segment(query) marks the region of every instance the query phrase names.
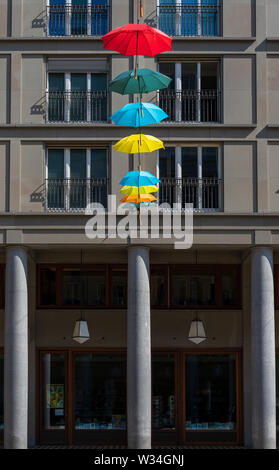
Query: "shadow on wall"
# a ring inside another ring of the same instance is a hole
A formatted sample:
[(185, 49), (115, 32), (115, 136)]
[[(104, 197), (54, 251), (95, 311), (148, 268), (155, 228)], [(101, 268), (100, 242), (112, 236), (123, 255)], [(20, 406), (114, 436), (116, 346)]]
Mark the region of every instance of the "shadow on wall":
[(42, 12), (41, 12), (37, 17), (32, 20), (32, 29), (36, 29), (41, 28), (46, 34), (47, 30), (47, 14), (46, 10)]
[(46, 116), (46, 98), (45, 96), (41, 98), (38, 101), (32, 105), (30, 109), (30, 114), (33, 115), (41, 115)]
[(46, 196), (46, 186), (44, 183), (41, 185), (32, 192), (30, 196), (30, 202), (33, 203), (40, 203), (45, 204)]

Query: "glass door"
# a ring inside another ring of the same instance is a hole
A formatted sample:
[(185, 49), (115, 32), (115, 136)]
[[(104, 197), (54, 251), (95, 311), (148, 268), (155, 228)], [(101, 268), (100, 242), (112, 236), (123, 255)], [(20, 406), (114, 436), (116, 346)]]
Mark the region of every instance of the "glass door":
[(40, 388), (40, 397), (41, 401), (40, 414), (40, 442), (51, 443), (65, 443), (67, 440), (67, 364), (67, 352), (41, 352)]
[(117, 353), (73, 352), (73, 359), (73, 442), (77, 443), (81, 442), (86, 443), (125, 443), (126, 435), (126, 354)]
[(87, 204), (87, 178), (86, 180), (87, 172), (87, 160), (86, 149), (71, 149), (70, 154), (70, 176), (71, 180), (70, 185), (70, 209), (84, 209)]
[(238, 388), (238, 354), (232, 354), (194, 353), (185, 355), (184, 368), (184, 430), (186, 443), (205, 443), (209, 444), (218, 443), (223, 443), (236, 444), (239, 440), (239, 411)]
[(152, 417), (153, 441), (159, 444), (170, 443), (177, 443), (177, 398), (176, 375), (176, 366), (177, 358), (175, 353), (153, 353), (152, 358)]
[(87, 111), (88, 107), (87, 106), (88, 102), (87, 89), (87, 73), (71, 73), (71, 99), (70, 114), (70, 118), (71, 122), (87, 122)]

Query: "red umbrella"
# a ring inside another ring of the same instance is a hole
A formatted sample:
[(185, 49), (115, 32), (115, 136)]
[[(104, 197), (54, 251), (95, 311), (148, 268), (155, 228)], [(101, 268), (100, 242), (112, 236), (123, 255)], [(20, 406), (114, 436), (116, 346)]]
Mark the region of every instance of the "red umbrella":
[(131, 55), (139, 56), (137, 55), (152, 57), (163, 52), (172, 50), (172, 38), (171, 38), (160, 30), (153, 28), (145, 24), (128, 24), (128, 25), (114, 29), (101, 38), (103, 39), (104, 48), (116, 51), (126, 56)]

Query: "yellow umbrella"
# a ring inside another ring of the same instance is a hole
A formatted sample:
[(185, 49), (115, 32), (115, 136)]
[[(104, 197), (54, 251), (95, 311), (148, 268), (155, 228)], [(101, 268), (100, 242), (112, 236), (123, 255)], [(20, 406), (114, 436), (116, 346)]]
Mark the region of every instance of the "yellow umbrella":
[(164, 149), (164, 145), (162, 141), (153, 136), (141, 134), (131, 135), (122, 139), (114, 145), (114, 149), (118, 152), (122, 152), (131, 154), (138, 153), (147, 153), (155, 151), (155, 150)]
[(149, 194), (143, 194), (138, 196), (134, 195), (128, 195), (121, 199), (121, 202), (137, 203), (141, 203), (148, 202), (157, 201), (157, 200), (153, 195)]
[(143, 194), (148, 194), (158, 192), (158, 187), (154, 185), (149, 185), (151, 186), (139, 186), (141, 187), (133, 186), (125, 186), (120, 190), (120, 194), (134, 195)]

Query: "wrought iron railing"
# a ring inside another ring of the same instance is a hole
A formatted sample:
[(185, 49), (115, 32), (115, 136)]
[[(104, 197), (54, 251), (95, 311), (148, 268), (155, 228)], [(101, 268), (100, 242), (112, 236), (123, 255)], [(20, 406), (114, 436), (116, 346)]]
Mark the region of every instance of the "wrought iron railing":
[(158, 93), (159, 101), (159, 106), (163, 108), (168, 115), (168, 121), (179, 122), (220, 122), (220, 93), (216, 90), (203, 90), (199, 92), (192, 90), (175, 91), (169, 90), (163, 90)]
[(162, 177), (159, 191), (159, 203), (169, 203), (172, 207), (174, 203), (182, 204), (182, 209), (187, 204), (193, 204), (194, 210), (221, 210), (222, 180), (215, 178), (166, 178)]
[(221, 32), (221, 8), (218, 1), (207, 4), (201, 4), (200, 6), (196, 4), (179, 5), (167, 4), (161, 5), (157, 8), (158, 28), (170, 36), (220, 36)]
[(108, 119), (108, 91), (94, 91), (90, 92), (84, 91), (50, 91), (46, 93), (47, 101), (47, 122), (106, 122)]
[(107, 207), (108, 187), (109, 182), (108, 178), (48, 178), (45, 183), (45, 190), (46, 194), (45, 199), (45, 207), (47, 212), (83, 212), (89, 204), (96, 203), (102, 204), (105, 208)]
[(57, 37), (62, 36), (101, 36), (105, 34), (109, 31), (109, 4), (91, 5), (92, 6), (74, 5), (71, 6), (58, 4), (47, 7), (48, 29), (48, 35)]

